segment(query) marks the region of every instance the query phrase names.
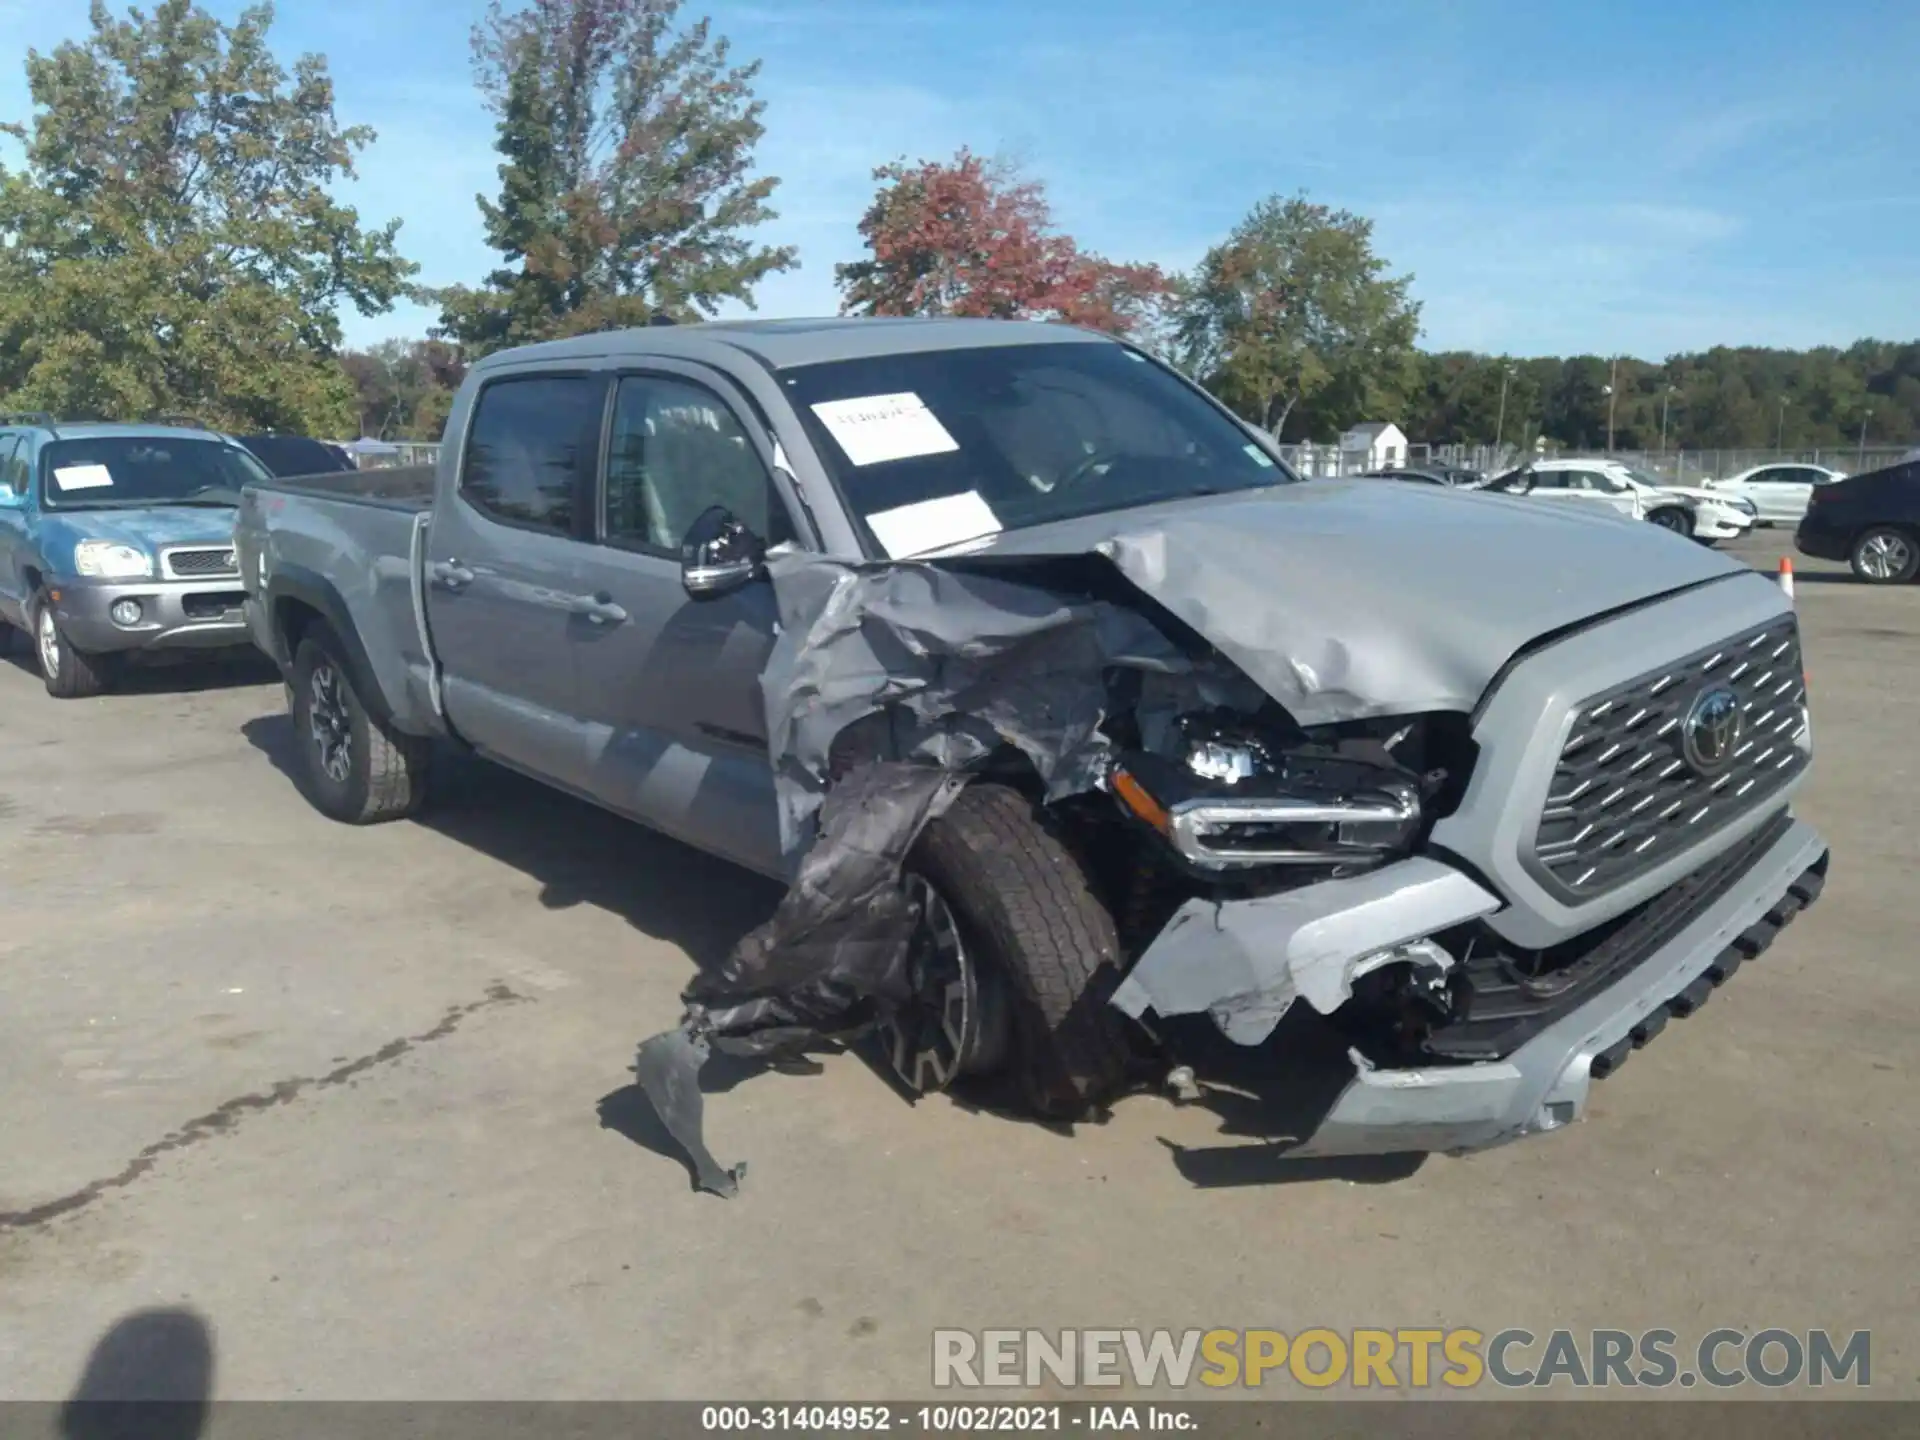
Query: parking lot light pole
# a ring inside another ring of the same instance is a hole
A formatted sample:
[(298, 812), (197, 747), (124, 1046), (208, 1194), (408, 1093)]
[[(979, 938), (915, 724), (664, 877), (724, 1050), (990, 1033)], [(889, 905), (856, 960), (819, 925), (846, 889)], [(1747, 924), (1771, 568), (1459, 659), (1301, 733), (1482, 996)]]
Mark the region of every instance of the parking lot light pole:
[(1663, 391), (1660, 447), (1660, 451), (1664, 456), (1667, 446), (1669, 403), (1672, 395), (1678, 390), (1676, 386), (1669, 384)]
[(1872, 410), (1870, 407), (1864, 410), (1859, 436), (1856, 464), (1856, 470), (1860, 469), (1864, 463), (1864, 448), (1868, 424), (1872, 414)]
[(1783, 395), (1778, 402), (1778, 420), (1776, 440), (1776, 450), (1784, 450), (1784, 414), (1787, 402)]
[(1509, 383), (1513, 373), (1513, 366), (1509, 363), (1502, 363), (1502, 384), (1498, 412), (1495, 455), (1499, 454), (1504, 441), (1504, 416), (1507, 403)]
[(1606, 390), (1609, 402), (1608, 411), (1608, 424), (1607, 453), (1612, 454), (1614, 449), (1615, 435), (1615, 405), (1617, 394), (1617, 369), (1618, 355), (1610, 359), (1610, 380)]

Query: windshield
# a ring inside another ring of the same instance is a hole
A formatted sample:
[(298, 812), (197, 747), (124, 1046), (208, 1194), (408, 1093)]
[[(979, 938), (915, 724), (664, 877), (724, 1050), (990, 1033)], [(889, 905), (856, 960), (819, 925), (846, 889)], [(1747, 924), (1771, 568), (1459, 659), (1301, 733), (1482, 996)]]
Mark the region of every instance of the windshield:
[(1120, 345), (1070, 342), (899, 354), (799, 367), (781, 377), (847, 503), (887, 556), (915, 554), (993, 533), (1170, 499), (1265, 487), (1294, 480), (1242, 427), (1161, 367)]
[(1660, 477), (1641, 470), (1628, 468), (1625, 472), (1630, 479), (1642, 487), (1658, 489), (1663, 487), (1667, 482)]
[(251, 454), (220, 441), (170, 436), (103, 436), (57, 441), (46, 448), (43, 458), (43, 506), (59, 510), (138, 507), (169, 503), (238, 504), (241, 486), (271, 478)]

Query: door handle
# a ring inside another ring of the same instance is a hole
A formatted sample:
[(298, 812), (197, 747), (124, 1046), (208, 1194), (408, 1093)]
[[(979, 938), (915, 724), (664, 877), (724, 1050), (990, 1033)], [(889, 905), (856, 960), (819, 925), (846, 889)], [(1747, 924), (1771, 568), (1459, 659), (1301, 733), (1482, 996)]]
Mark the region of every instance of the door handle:
[(447, 590), (458, 591), (470, 584), (475, 578), (475, 572), (461, 564), (458, 560), (451, 559), (432, 564), (431, 573), (433, 580)]
[(609, 594), (603, 592), (593, 597), (581, 597), (575, 604), (574, 613), (597, 625), (611, 625), (624, 622), (628, 617), (626, 610), (613, 601)]

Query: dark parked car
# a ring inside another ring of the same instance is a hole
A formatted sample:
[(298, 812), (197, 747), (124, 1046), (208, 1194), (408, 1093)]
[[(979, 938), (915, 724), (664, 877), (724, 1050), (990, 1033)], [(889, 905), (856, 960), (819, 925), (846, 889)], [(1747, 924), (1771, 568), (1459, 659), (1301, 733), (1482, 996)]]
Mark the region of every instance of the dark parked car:
[(1486, 477), (1478, 472), (1460, 467), (1433, 464), (1386, 468), (1362, 473), (1362, 478), (1384, 478), (1442, 485), (1462, 489), (1480, 488), (1486, 484)]
[(1808, 509), (1796, 530), (1796, 546), (1804, 555), (1848, 562), (1857, 578), (1870, 583), (1893, 584), (1913, 581), (1920, 572), (1920, 461), (1910, 461), (1812, 488)]
[(308, 437), (282, 434), (264, 434), (236, 437), (239, 443), (254, 455), (275, 478), (348, 471), (356, 468), (351, 459), (337, 447)]

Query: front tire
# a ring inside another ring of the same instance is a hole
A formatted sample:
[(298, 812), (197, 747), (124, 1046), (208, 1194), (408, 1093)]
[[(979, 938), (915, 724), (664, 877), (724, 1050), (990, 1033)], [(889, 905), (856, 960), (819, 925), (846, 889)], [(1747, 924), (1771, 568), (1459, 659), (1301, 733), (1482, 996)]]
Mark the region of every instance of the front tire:
[(89, 654), (73, 648), (60, 628), (51, 598), (43, 591), (35, 595), (29, 614), (33, 647), (47, 693), (56, 698), (90, 698), (107, 690), (111, 677), (111, 668), (107, 657)]
[(1856, 538), (1850, 553), (1849, 562), (1855, 577), (1869, 584), (1897, 584), (1911, 582), (1920, 571), (1920, 539), (1911, 531), (1895, 526), (1877, 526), (1869, 529)]
[(1646, 517), (1648, 523), (1690, 539), (1694, 531), (1693, 519), (1690, 513), (1683, 509), (1675, 507), (1667, 507), (1652, 512)]
[(430, 752), (428, 741), (397, 731), (368, 711), (355, 687), (338, 638), (317, 624), (296, 648), (289, 702), (298, 759), (296, 767), (303, 793), (324, 814), (343, 823), (362, 825), (394, 820), (416, 813), (425, 800)]
[(1012, 1028), (1012, 1064), (1022, 1096), (1031, 1109), (1047, 1119), (1078, 1119), (1121, 1087), (1133, 1068), (1134, 1050), (1124, 1018), (1107, 1001), (1120, 979), (1120, 949), (1112, 917), (1094, 892), (1084, 869), (1026, 796), (1007, 786), (978, 782), (964, 790), (945, 814), (928, 825), (907, 864), (910, 872), (925, 879), (954, 912), (967, 945), (1004, 985)]

